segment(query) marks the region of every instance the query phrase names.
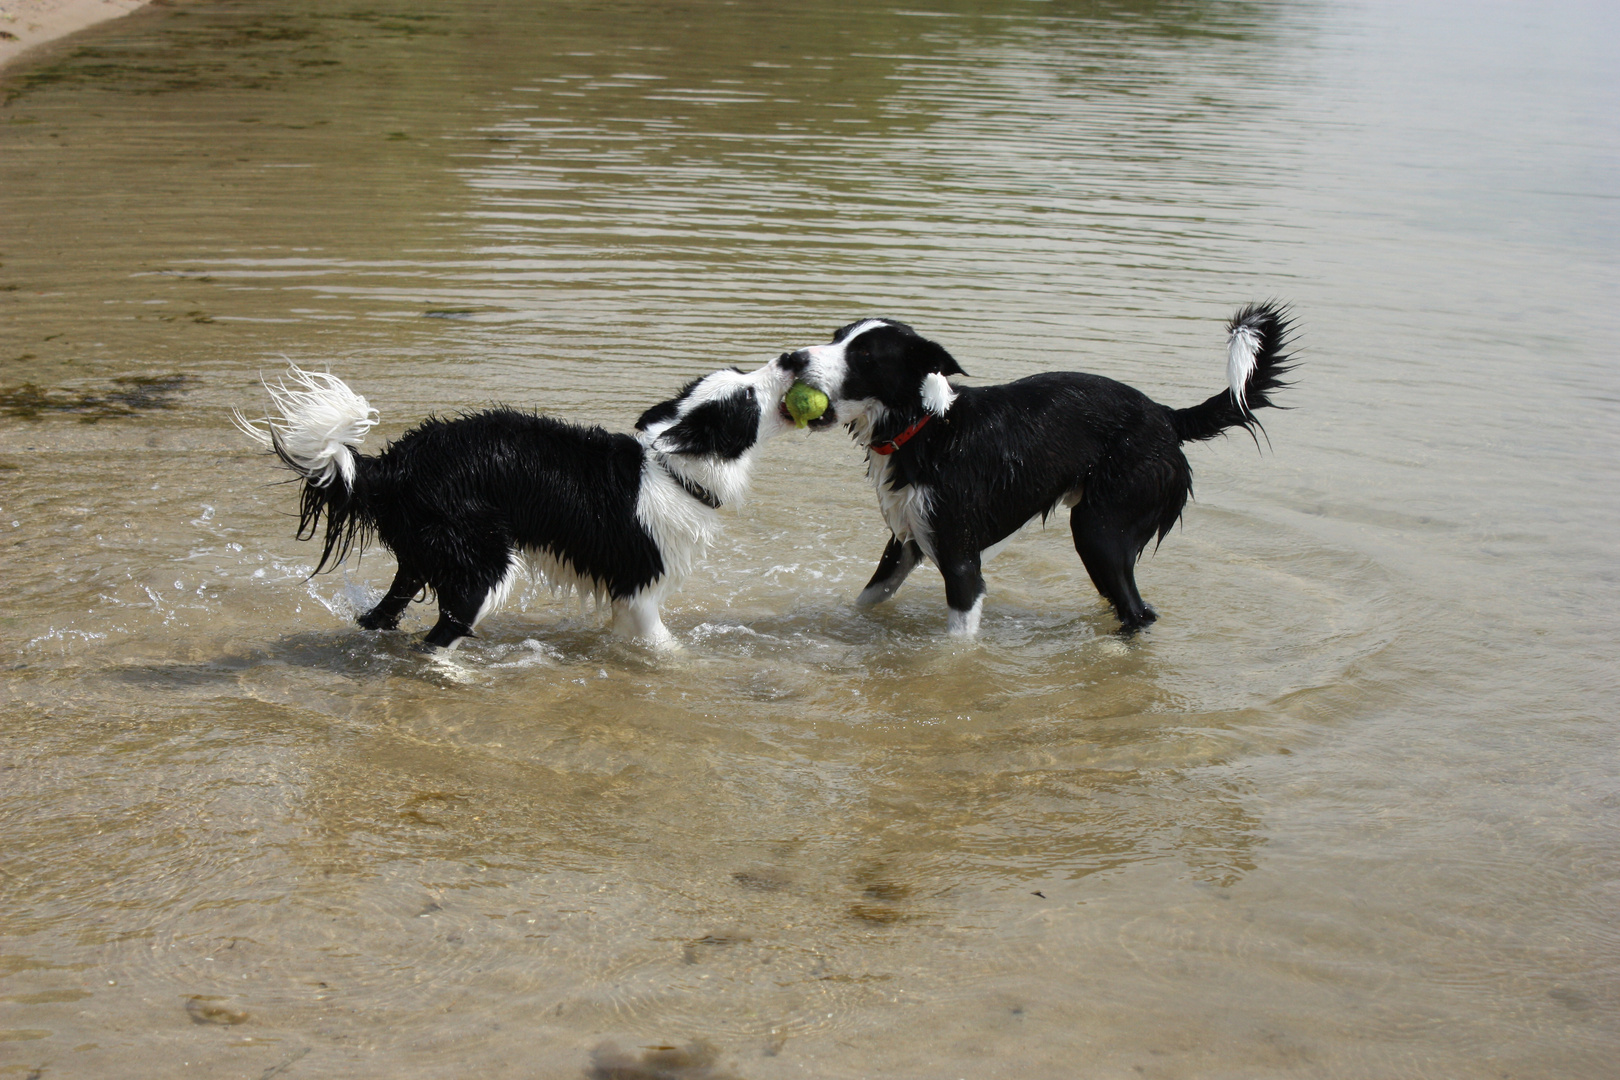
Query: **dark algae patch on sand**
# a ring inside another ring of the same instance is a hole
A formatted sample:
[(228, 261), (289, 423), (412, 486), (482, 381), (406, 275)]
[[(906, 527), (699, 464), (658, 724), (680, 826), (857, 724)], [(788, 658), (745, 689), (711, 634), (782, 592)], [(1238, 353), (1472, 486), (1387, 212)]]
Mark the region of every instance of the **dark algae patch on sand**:
[(0, 389), (0, 415), (14, 419), (37, 420), (56, 414), (76, 415), (82, 423), (95, 423), (104, 419), (131, 417), (150, 411), (173, 409), (177, 404), (176, 396), (193, 388), (200, 380), (182, 373), (147, 376), (126, 376), (113, 379), (109, 387), (84, 389), (52, 388), (26, 383)]
[(444, 15), (416, 13), (387, 14), (367, 11), (263, 11), (242, 5), (224, 4), (155, 12), (153, 17), (128, 26), (114, 39), (80, 47), (51, 62), (19, 71), (0, 86), (0, 104), (7, 104), (41, 89), (64, 86), (140, 95), (165, 94), (221, 88), (269, 89), (344, 63), (344, 50), (376, 42), (447, 32), (450, 22)]

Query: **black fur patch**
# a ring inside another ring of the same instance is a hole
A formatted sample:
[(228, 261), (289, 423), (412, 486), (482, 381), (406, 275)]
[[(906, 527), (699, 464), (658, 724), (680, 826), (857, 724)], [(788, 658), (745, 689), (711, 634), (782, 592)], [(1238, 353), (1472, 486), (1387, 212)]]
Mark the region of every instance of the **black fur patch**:
[(497, 409), (449, 420), (430, 418), (373, 458), (358, 456), (353, 501), (379, 539), (405, 567), (414, 568), (437, 592), (475, 593), (478, 599), (507, 572), (509, 552), (518, 548), (549, 553), (567, 561), (582, 575), (602, 582), (611, 598), (626, 596), (661, 576), (664, 566), (655, 542), (635, 517), (644, 452), (635, 438), (510, 409)]
[(665, 452), (692, 455), (707, 455), (729, 460), (742, 456), (756, 444), (761, 416), (760, 406), (753, 392), (744, 386), (690, 409), (677, 423), (660, 434), (656, 446)]

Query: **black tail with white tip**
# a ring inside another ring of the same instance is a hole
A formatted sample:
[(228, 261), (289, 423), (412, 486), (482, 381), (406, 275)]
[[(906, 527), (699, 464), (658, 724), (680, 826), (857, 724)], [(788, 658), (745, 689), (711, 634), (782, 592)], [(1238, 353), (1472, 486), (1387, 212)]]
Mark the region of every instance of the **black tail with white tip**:
[(1260, 426), (1254, 410), (1275, 406), (1270, 395), (1289, 384), (1280, 378), (1293, 368), (1292, 359), (1287, 353), (1293, 329), (1287, 307), (1270, 302), (1246, 306), (1233, 317), (1228, 328), (1228, 387), (1197, 406), (1171, 411), (1177, 437), (1184, 442), (1210, 439), (1235, 426), (1251, 431)]

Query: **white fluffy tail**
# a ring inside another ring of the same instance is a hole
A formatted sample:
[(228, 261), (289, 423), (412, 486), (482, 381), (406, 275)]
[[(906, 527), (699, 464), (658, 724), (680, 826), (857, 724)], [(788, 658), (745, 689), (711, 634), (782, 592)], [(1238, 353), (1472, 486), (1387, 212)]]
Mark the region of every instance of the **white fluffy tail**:
[(338, 378), (328, 373), (309, 372), (290, 364), (287, 377), (274, 385), (264, 383), (277, 415), (266, 416), (261, 422), (251, 422), (235, 409), (232, 416), (241, 431), (278, 455), (316, 487), (326, 487), (339, 475), (346, 487), (352, 486), (355, 475), (355, 451), (363, 442), (366, 434), (378, 421), (377, 411)]

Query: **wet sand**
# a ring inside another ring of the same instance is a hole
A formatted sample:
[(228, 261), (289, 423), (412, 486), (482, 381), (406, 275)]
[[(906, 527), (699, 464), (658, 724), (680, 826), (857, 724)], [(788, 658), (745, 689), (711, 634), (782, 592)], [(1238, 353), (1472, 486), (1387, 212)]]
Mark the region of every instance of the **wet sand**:
[(3, 0), (0, 4), (0, 68), (5, 68), (39, 46), (104, 21), (125, 16), (147, 4), (148, 0)]

